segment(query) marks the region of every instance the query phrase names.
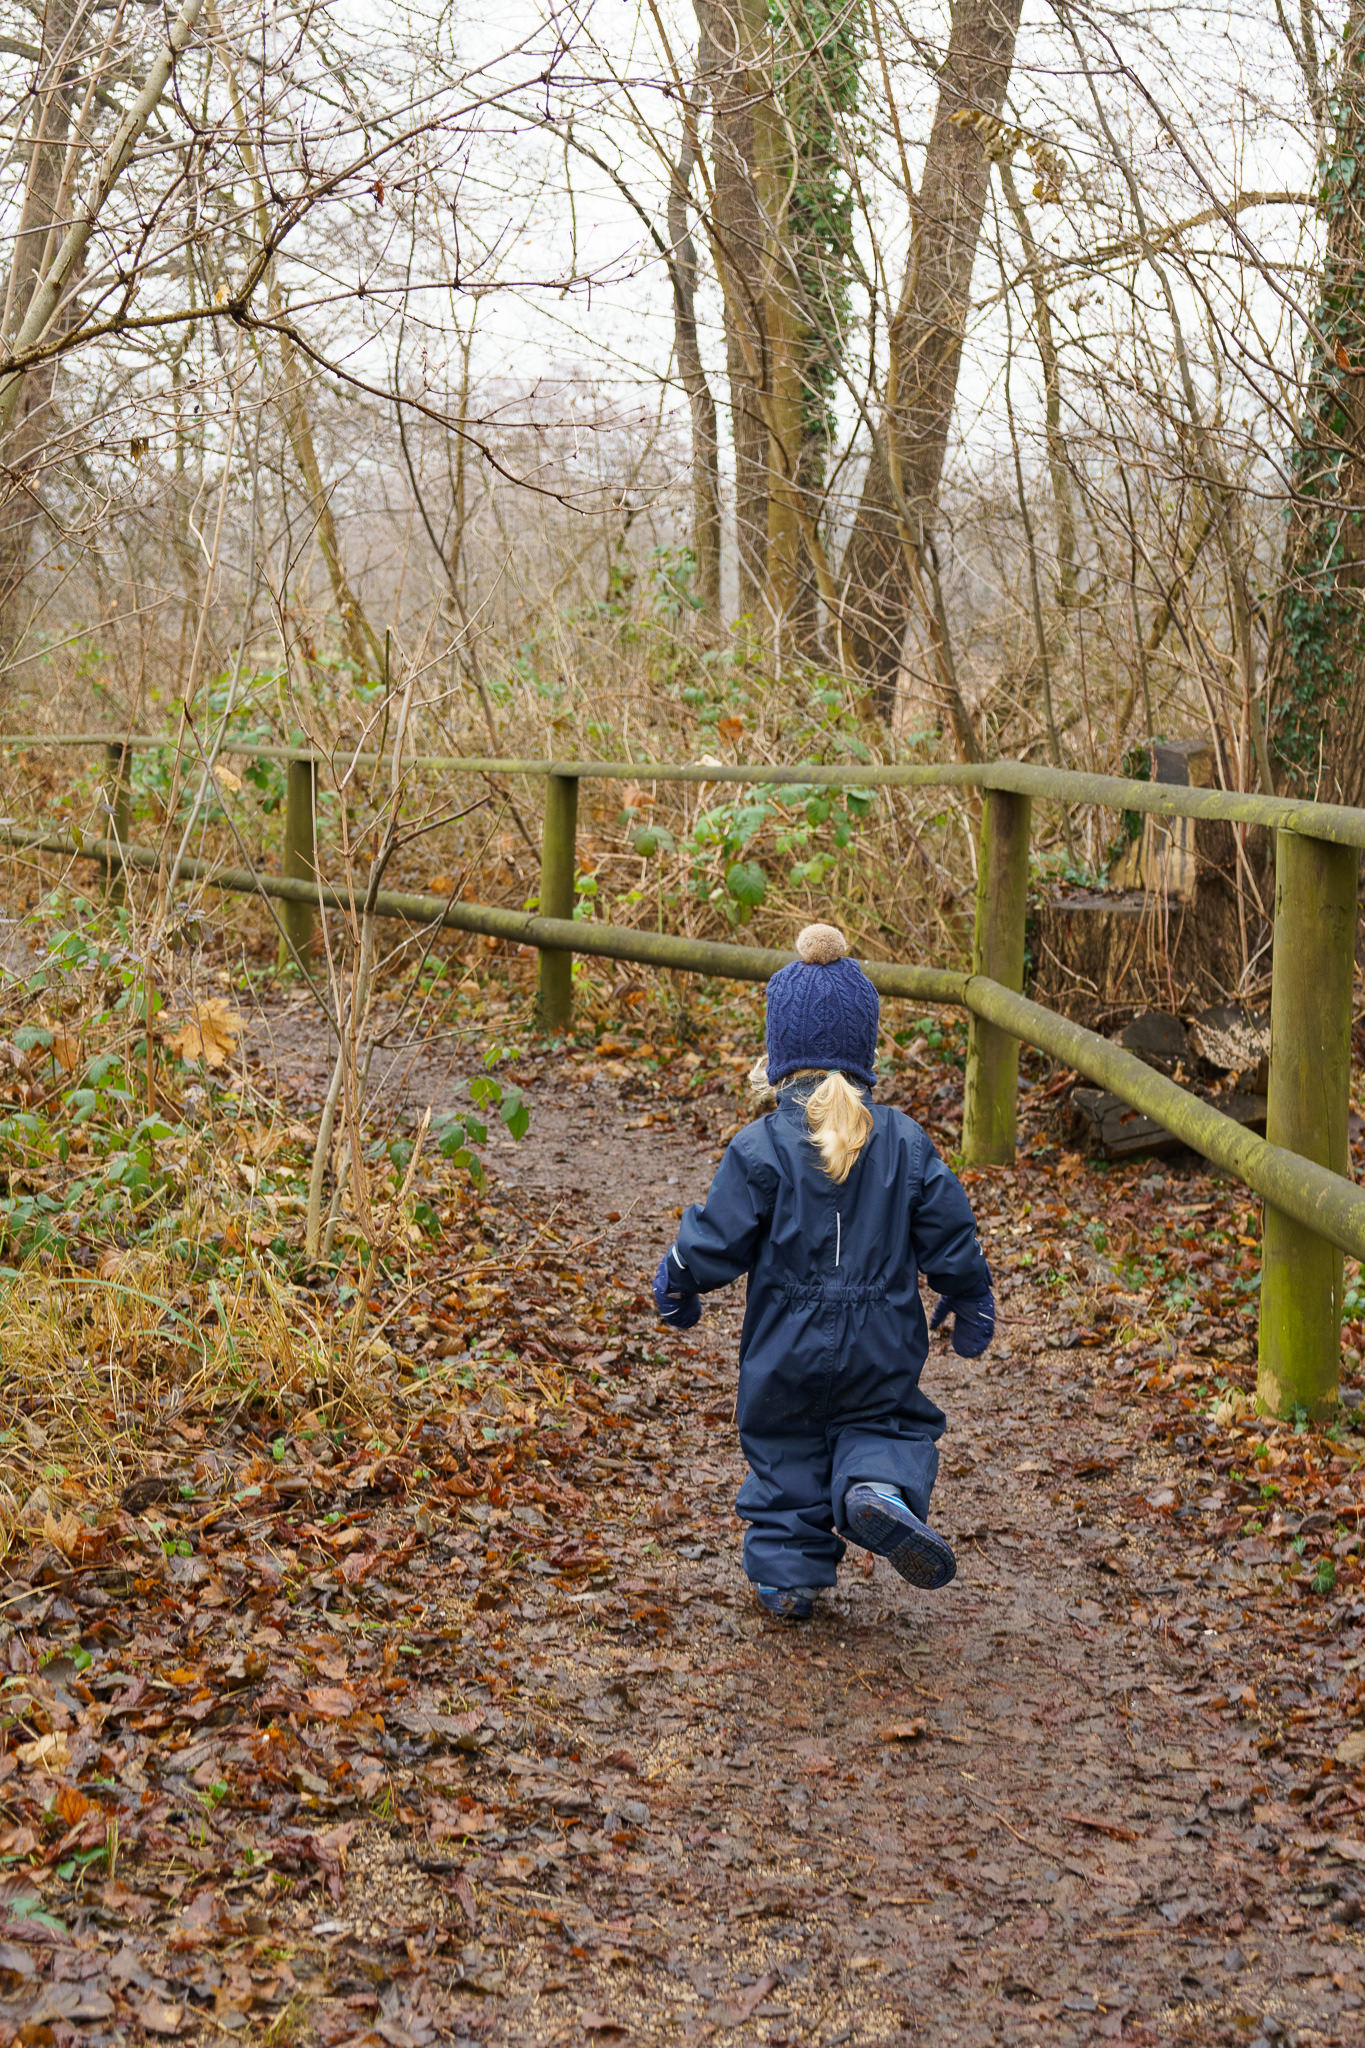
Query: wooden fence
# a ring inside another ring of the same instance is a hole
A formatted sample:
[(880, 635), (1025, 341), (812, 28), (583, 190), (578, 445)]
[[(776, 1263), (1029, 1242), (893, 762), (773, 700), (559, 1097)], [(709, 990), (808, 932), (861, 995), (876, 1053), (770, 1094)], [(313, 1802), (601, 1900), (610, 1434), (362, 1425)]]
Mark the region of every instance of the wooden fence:
[[(1365, 810), (1056, 770), (1009, 762), (924, 766), (591, 762), (416, 756), (408, 768), (449, 774), (535, 777), (546, 782), (539, 914), (381, 890), (368, 906), (383, 917), (486, 934), (539, 949), (539, 1014), (546, 1030), (562, 1030), (571, 1020), (574, 953), (754, 982), (765, 981), (791, 954), (574, 920), (578, 786), (584, 780), (977, 789), (981, 810), (974, 945), (968, 973), (876, 962), (863, 963), (882, 995), (966, 1009), (969, 1026), (962, 1150), (969, 1165), (1008, 1165), (1015, 1157), (1019, 1042), (1027, 1042), (1106, 1088), (1259, 1193), (1266, 1202), (1260, 1300), (1259, 1399), (1267, 1413), (1328, 1415), (1337, 1408), (1344, 1253), (1365, 1261), (1365, 1195), (1347, 1178), (1350, 1063), (1358, 873), (1365, 842)], [(1266, 828), (1276, 843), (1267, 1137), (1261, 1139), (1123, 1049), (1022, 996), (1032, 799), (1036, 798)], [(309, 749), (226, 743), (220, 751), (288, 764), (281, 876), (183, 858), (178, 871), (187, 878), (280, 901), (288, 944), (304, 955), (319, 908), (360, 909), (354, 889), (330, 886), (316, 873), (316, 779), (332, 757)], [(107, 750), (109, 835), (97, 839), (0, 822), (0, 844), (100, 860), (108, 870), (161, 868), (163, 854), (129, 843), (129, 769), (133, 749), (175, 747), (174, 737), (0, 735), (6, 748), (70, 746)], [(374, 763), (374, 755), (347, 755), (349, 765)]]

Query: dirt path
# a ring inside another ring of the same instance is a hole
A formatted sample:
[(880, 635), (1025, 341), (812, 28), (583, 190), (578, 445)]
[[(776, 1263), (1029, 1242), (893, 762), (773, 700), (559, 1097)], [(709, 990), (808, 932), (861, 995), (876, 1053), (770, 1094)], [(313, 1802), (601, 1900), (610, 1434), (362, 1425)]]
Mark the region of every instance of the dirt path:
[[(659, 1405), (640, 1433), (670, 1447), (682, 1516), (704, 1532), (702, 1557), (661, 1557), (650, 1596), (680, 1613), (675, 1646), (642, 1672), (630, 1649), (612, 1646), (611, 1615), (544, 1623), (544, 1677), (582, 1758), (560, 1768), (603, 1820), (591, 1844), (552, 1868), (601, 1944), (621, 1948), (610, 1922), (631, 1919), (626, 1953), (543, 1962), (559, 1993), (508, 1983), (507, 2039), (573, 2038), (575, 2008), (591, 2005), (640, 2039), (671, 2041), (716, 2028), (766, 2042), (1249, 2039), (1291, 2028), (1304, 2040), (1365, 2038), (1358, 1937), (1327, 1922), (1321, 1897), (1302, 1907), (1275, 1856), (1275, 1778), (1225, 1709), (1244, 1689), (1235, 1604), (1211, 1616), (1194, 1642), (1171, 1638), (1166, 1623), (1205, 1558), (1184, 1539), (1169, 1545), (1130, 1534), (1133, 1434), (1097, 1353), (1048, 1349), (1050, 1312), (1018, 1290), (1004, 1339), (980, 1365), (936, 1352), (931, 1381), (953, 1420), (937, 1502), (963, 1556), (960, 1578), (938, 1598), (917, 1598), (879, 1561), (869, 1576), (850, 1566), (815, 1626), (801, 1633), (768, 1625), (748, 1608), (729, 1503), (743, 1471), (728, 1427), (704, 1413), (726, 1405), (688, 1373), (687, 1345), (655, 1382)], [(591, 1213), (626, 1207), (659, 1160), (565, 1124)], [(710, 1313), (695, 1357), (728, 1389), (738, 1329), (736, 1303)], [(655, 1199), (652, 1236), (641, 1215), (637, 1272), (668, 1234), (674, 1203)], [(698, 1146), (678, 1177), (684, 1201), (704, 1190), (712, 1158)], [(607, 1718), (585, 1730), (573, 1707), (586, 1700)]]
[[(170, 1580), (138, 1591), (105, 1648), (123, 1738), (101, 1768), (160, 1804), (122, 1878), (86, 1899), (61, 1979), (85, 1984), (91, 2012), (67, 1991), (32, 2040), (260, 2039), (286, 2043), (734, 2043), (736, 2048), (832, 2048), (839, 2043), (1359, 2043), (1363, 2038), (1360, 1794), (1314, 1736), (1267, 1738), (1263, 1714), (1275, 1686), (1296, 1680), (1249, 1613), (1258, 1567), (1233, 1548), (1197, 1421), (1172, 1444), (1153, 1432), (1122, 1346), (1075, 1345), (1066, 1304), (1012, 1268), (1031, 1174), (982, 1176), (973, 1189), (1005, 1308), (1000, 1341), (972, 1365), (936, 1349), (926, 1379), (951, 1416), (935, 1515), (960, 1549), (957, 1582), (925, 1597), (856, 1553), (810, 1628), (781, 1627), (750, 1606), (731, 1504), (742, 1472), (730, 1419), (740, 1298), (714, 1297), (690, 1338), (657, 1331), (643, 1290), (683, 1203), (704, 1192), (734, 1103), (670, 1104), (616, 1068), (538, 1067), (531, 1136), (500, 1151), (488, 1226), (504, 1275), (457, 1395), (414, 1406), (404, 1456), (341, 1481), (315, 1462), (272, 1512), (230, 1559), (172, 1558)], [(455, 1265), (435, 1274), (400, 1343), (413, 1358), (460, 1363), (472, 1288)], [(161, 1599), (160, 1708), (116, 1688), (136, 1666), (127, 1633)], [(1352, 1673), (1365, 1609), (1337, 1606), (1324, 1656)], [(296, 1093), (317, 1087), (318, 1049), (285, 1031), (279, 1044)], [(573, 1369), (577, 1394), (556, 1406), (556, 1374)], [(10, 1978), (14, 2023), (35, 1988)]]

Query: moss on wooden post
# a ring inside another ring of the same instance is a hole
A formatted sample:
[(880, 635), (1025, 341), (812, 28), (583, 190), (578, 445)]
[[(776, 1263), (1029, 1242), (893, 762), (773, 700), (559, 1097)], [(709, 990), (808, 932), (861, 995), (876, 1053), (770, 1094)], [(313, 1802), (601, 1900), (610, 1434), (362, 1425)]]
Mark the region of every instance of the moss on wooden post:
[[(125, 741), (106, 743), (107, 807), (111, 823), (110, 836), (122, 850), (129, 842), (131, 826), (131, 801), (130, 778), (132, 748)], [(123, 902), (125, 894), (121, 850), (119, 855), (110, 858), (106, 864), (107, 895), (111, 902)]]
[[(979, 847), (972, 971), (1018, 993), (1023, 987), (1031, 805), (1029, 797), (990, 790), (984, 796)], [(963, 1153), (967, 1164), (1012, 1164), (1015, 1159), (1019, 1040), (973, 1013), (969, 1026), (963, 1125)]]
[[(551, 773), (547, 778), (543, 833), (539, 910), (542, 917), (572, 919), (575, 901), (578, 777)], [(538, 1018), (541, 1029), (551, 1032), (565, 1030), (571, 1022), (573, 956), (571, 952), (543, 950), (539, 958)]]
[[(312, 882), (316, 879), (315, 815), (316, 769), (312, 756), (302, 755), (288, 759), (287, 770), (283, 872), (287, 879)], [(314, 939), (315, 909), (311, 900), (284, 901), (281, 907), (282, 937), (277, 958), (282, 971), (292, 959), (306, 960)]]
[[(1359, 855), (1353, 850), (1282, 831), (1277, 834), (1267, 1140), (1344, 1176), (1348, 1171), (1348, 1121), (1354, 949)], [(1259, 1349), (1258, 1407), (1282, 1418), (1301, 1408), (1314, 1417), (1330, 1414), (1337, 1405), (1343, 1272), (1341, 1253), (1316, 1233), (1269, 1205), (1264, 1220)]]

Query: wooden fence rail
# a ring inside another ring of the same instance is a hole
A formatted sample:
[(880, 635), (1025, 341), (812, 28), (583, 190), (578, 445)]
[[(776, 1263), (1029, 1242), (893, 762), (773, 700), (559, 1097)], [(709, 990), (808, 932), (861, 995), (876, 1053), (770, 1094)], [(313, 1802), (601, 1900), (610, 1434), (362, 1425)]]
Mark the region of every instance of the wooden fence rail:
[[(382, 890), (372, 905), (378, 915), (482, 933), (535, 947), (540, 952), (539, 1015), (548, 1030), (570, 1023), (575, 952), (747, 981), (765, 981), (790, 954), (573, 920), (578, 786), (584, 779), (726, 784), (978, 789), (982, 794), (975, 932), (970, 974), (871, 961), (866, 969), (883, 995), (964, 1008), (970, 1018), (962, 1148), (969, 1165), (1010, 1164), (1015, 1156), (1019, 1042), (1028, 1042), (1094, 1080), (1261, 1194), (1267, 1206), (1262, 1258), (1259, 1399), (1269, 1413), (1327, 1415), (1337, 1406), (1344, 1253), (1365, 1261), (1365, 1195), (1347, 1179), (1350, 1057), (1359, 857), (1365, 846), (1365, 810), (1002, 763), (907, 766), (536, 761), (491, 757), (415, 756), (410, 772), (541, 777), (546, 783), (539, 914)], [(1268, 1137), (1254, 1135), (1115, 1044), (1026, 999), (1022, 993), (1032, 800), (1036, 798), (1175, 816), (1205, 817), (1274, 832), (1276, 854)], [(185, 878), (281, 901), (288, 943), (305, 951), (317, 909), (358, 910), (355, 892), (327, 885), (316, 872), (315, 815), (318, 771), (345, 775), (379, 756), (226, 741), (219, 752), (288, 763), (282, 877), (185, 858), (178, 868)], [(134, 749), (186, 746), (184, 737), (0, 734), (6, 748), (73, 746), (107, 749), (109, 836), (98, 840), (0, 821), (0, 844), (99, 860), (112, 876), (124, 867), (159, 870), (163, 855), (128, 843), (128, 769)]]

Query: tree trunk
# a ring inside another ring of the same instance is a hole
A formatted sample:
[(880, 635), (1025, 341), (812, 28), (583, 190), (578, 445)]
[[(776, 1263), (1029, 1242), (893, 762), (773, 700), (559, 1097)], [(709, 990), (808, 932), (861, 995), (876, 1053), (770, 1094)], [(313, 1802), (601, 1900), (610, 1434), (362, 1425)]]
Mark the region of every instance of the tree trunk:
[(769, 352), (763, 298), (765, 237), (757, 187), (754, 100), (764, 88), (761, 61), (766, 31), (766, 11), (760, 0), (695, 0), (700, 33), (699, 68), (707, 81), (712, 111), (712, 238), (717, 257), (726, 266), (728, 285), (723, 297), (734, 450), (739, 612), (743, 615), (762, 611), (766, 587), (769, 507), (769, 438), (762, 385)]
[(1046, 451), (1053, 499), (1056, 542), (1055, 603), (1064, 615), (1075, 609), (1078, 577), (1077, 523), (1068, 450), (1062, 425), (1060, 361), (1053, 328), (1048, 283), (1027, 211), (1017, 187), (1008, 155), (998, 161), (1001, 188), (1023, 246), (1034, 310), (1035, 334), (1044, 379)]
[(1357, 806), (1365, 804), (1365, 0), (1353, 0), (1345, 29), (1341, 67), (1327, 105), (1331, 131), (1322, 162), (1318, 207), (1327, 227), (1320, 297), (1310, 344), (1307, 402), (1289, 463), (1294, 497), (1268, 665), (1270, 744), (1282, 780), (1322, 798)]
[[(361, 679), (384, 673), (384, 651), (346, 574), (329, 497), (316, 452), (307, 403), (306, 373), (292, 339), (281, 324), (279, 332), (282, 407), (287, 435), (304, 481), (338, 617), (345, 653)], [(215, 0), (206, 0), (209, 24), (216, 50), (230, 89), (238, 146), (250, 183), (261, 246), (266, 242), (264, 186), (255, 146), (247, 128), (235, 64), (220, 21)], [(286, 306), (273, 260), (267, 273), (267, 301), (271, 317), (282, 321)]]
[(772, 474), (769, 525), (770, 606), (785, 645), (811, 658), (820, 652), (819, 568), (808, 541), (823, 522), (827, 459), (834, 419), (834, 399), (848, 324), (852, 237), (852, 195), (845, 167), (846, 125), (856, 113), (859, 95), (860, 36), (850, 11), (823, 0), (769, 0), (771, 97), (757, 116), (759, 187), (767, 235), (766, 305), (770, 358), (770, 459)]
[[(6, 343), (11, 343), (26, 314), (53, 243), (61, 196), (72, 180), (66, 175), (85, 11), (81, 0), (48, 0), (43, 12), (42, 34), (29, 133), (29, 161), (19, 225), (13, 243), (0, 330)], [(47, 436), (56, 365), (47, 365), (26, 374), (11, 425), (0, 441), (0, 460), (7, 485), (0, 513), (0, 650), (7, 654), (15, 640), (32, 530), (42, 508), (37, 487), (38, 459)]]
[[(841, 572), (841, 654), (845, 665), (873, 683), (878, 710), (889, 719), (895, 697), (905, 630), (920, 579), (915, 569), (930, 539), (951, 423), (974, 263), (990, 177), (990, 162), (970, 127), (954, 123), (952, 115), (968, 109), (999, 118), (1010, 74), (1022, 0), (954, 0), (950, 39), (918, 197), (914, 198), (912, 244), (901, 296), (890, 330), (886, 403)], [(942, 633), (942, 620), (929, 622), (931, 640)], [(961, 719), (953, 712), (961, 747)]]
[(695, 308), (697, 258), (687, 216), (688, 196), (695, 159), (691, 122), (689, 118), (680, 155), (670, 181), (667, 220), (671, 256), (670, 269), (674, 303), (675, 350), (679, 373), (689, 400), (692, 436), (692, 545), (696, 563), (696, 591), (701, 604), (710, 615), (719, 614), (721, 593), (721, 525), (716, 407), (702, 364)]
[(282, 371), (282, 394), (287, 431), (303, 478), (339, 621), (345, 652), (361, 679), (381, 674), (384, 667), (384, 653), (350, 582), (342, 559), (329, 493), (318, 462), (309, 418), (304, 381), (293, 342), (282, 330), (279, 336)]
[(762, 259), (763, 313), (766, 347), (764, 388), (768, 469), (766, 617), (779, 658), (789, 644), (800, 589), (804, 557), (797, 513), (798, 474), (804, 431), (804, 397), (801, 369), (802, 323), (788, 245), (788, 200), (796, 180), (770, 69), (767, 90), (760, 94), (753, 116), (757, 188), (765, 238)]

